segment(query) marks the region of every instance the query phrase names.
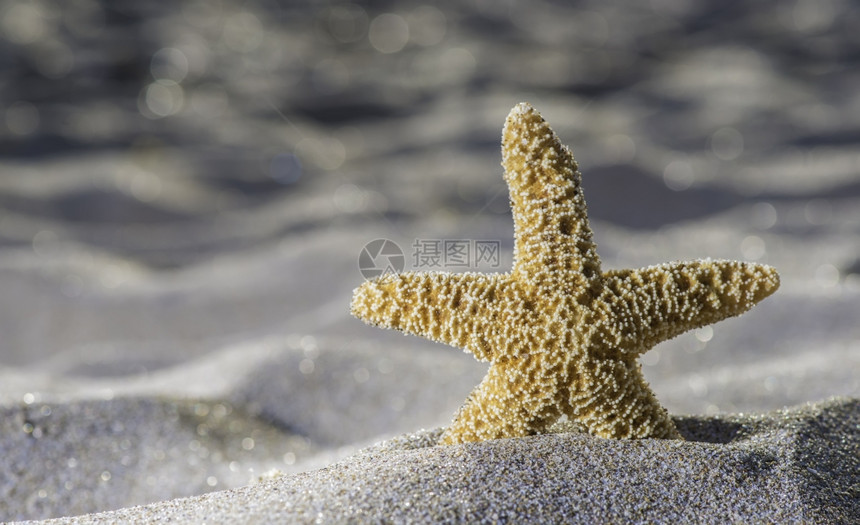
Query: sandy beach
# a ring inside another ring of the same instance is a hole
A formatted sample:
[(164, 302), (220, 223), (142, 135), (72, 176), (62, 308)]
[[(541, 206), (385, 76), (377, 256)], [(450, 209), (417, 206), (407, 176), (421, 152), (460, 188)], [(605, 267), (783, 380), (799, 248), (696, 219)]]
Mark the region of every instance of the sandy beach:
[[(859, 521), (860, 423), (860, 176), (857, 15), (843, 2), (759, 2), (753, 7), (709, 1), (440, 3), (158, 2), (9, 2), (0, 3), (0, 453), (0, 521), (103, 523), (428, 522), (782, 522), (849, 523)], [(506, 272), (512, 265), (513, 225), (500, 165), (500, 133), (506, 114), (519, 101), (529, 101), (544, 115), (579, 162), (591, 223), (604, 268), (634, 268), (676, 260), (715, 258), (764, 262), (780, 271), (781, 289), (748, 313), (664, 342), (640, 358), (647, 380), (687, 440), (602, 440), (563, 423), (552, 434), (447, 447), (432, 445), (488, 366), (457, 349), (367, 326), (349, 315), (351, 293), (363, 280), (359, 257), (372, 240), (388, 239), (402, 252), (402, 270)], [(466, 261), (428, 257), (447, 240), (472, 249)], [(497, 247), (496, 258), (477, 260), (476, 240)]]
[(860, 421), (860, 406), (855, 399), (835, 398), (827, 402), (780, 411), (761, 416), (687, 417), (676, 420), (687, 442), (667, 440), (616, 441), (600, 439), (562, 428), (554, 434), (444, 447), (434, 446), (442, 429), (404, 435), (362, 451), (327, 468), (297, 475), (273, 474), (252, 485), (233, 490), (77, 518), (52, 520), (47, 523), (112, 523), (193, 522), (231, 523), (312, 522), (459, 522), (482, 523), (513, 522), (681, 522), (706, 520), (714, 522), (783, 522), (850, 523), (860, 517), (856, 503), (858, 440), (844, 441)]

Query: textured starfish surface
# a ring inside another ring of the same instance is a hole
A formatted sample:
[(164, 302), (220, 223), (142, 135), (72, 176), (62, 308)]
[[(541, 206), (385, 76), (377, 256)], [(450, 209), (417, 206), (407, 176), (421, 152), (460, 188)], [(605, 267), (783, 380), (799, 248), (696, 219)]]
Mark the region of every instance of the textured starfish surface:
[(515, 228), (514, 268), (510, 273), (498, 274), (433, 272), (388, 274), (366, 282), (354, 291), (351, 314), (373, 325), (400, 330), (465, 349), (479, 359), (492, 362), (485, 379), (470, 395), (439, 442), (445, 444), (529, 435), (543, 432), (563, 414), (585, 425), (593, 435), (610, 438), (680, 438), (673, 422), (653, 394), (643, 376), (637, 358), (657, 344), (689, 330), (741, 314), (779, 288), (779, 276), (771, 266), (743, 262), (707, 260), (668, 263), (636, 269), (602, 271), (589, 223), (578, 167), (572, 155), (536, 110), (524, 102), (513, 108), (506, 121), (502, 141), (503, 166), (509, 190)]

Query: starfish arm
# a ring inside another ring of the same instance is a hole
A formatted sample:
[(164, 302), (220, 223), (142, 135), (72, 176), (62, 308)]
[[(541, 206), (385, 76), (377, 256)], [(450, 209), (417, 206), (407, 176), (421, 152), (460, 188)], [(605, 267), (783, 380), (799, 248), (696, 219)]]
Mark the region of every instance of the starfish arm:
[(641, 438), (680, 438), (674, 423), (665, 408), (661, 406), (642, 375), (640, 365), (632, 360), (592, 360), (580, 365), (571, 386), (567, 413), (568, 417), (585, 425), (591, 433), (600, 437), (618, 439)]
[(507, 118), (503, 132), (502, 149), (505, 179), (509, 187), (515, 230), (514, 272), (526, 283), (576, 290), (582, 293), (597, 286), (600, 278), (600, 263), (588, 220), (578, 167), (569, 149), (565, 147), (537, 111), (525, 102), (515, 106)]
[(446, 430), (439, 443), (444, 445), (530, 435), (545, 431), (561, 414), (561, 408), (566, 402), (563, 389), (559, 389), (556, 378), (546, 376), (543, 372), (547, 355), (536, 355), (493, 363), (483, 381), (470, 395), (455, 416), (453, 423)]
[(409, 334), (416, 335), (464, 349), (483, 361), (491, 359), (497, 350), (492, 343), (497, 340), (495, 317), (493, 306), (495, 295), (504, 284), (506, 276), (502, 274), (495, 274), (427, 272), (421, 273), (406, 272), (399, 274), (388, 274), (365, 282), (354, 291), (351, 307), (352, 315), (372, 325), (398, 330)]
[(779, 276), (775, 268), (765, 265), (734, 261), (705, 261), (669, 263), (635, 270), (610, 271), (604, 274), (604, 286), (601, 303), (609, 312), (605, 317), (615, 322), (601, 325), (596, 339), (609, 348), (618, 348), (625, 353), (642, 354), (659, 343), (691, 330), (746, 312), (757, 303), (775, 292), (779, 285)]

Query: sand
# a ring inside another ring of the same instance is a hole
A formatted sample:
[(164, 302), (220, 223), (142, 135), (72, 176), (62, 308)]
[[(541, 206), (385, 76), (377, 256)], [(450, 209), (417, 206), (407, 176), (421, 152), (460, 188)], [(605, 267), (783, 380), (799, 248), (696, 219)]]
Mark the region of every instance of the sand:
[(404, 435), (369, 448), (324, 469), (297, 475), (273, 473), (249, 487), (78, 518), (52, 520), (47, 523), (261, 523), (284, 522), (310, 523), (433, 522), (466, 523), (529, 522), (580, 523), (609, 522), (711, 522), (852, 523), (860, 519), (858, 484), (860, 477), (860, 443), (856, 431), (860, 422), (860, 400), (838, 398), (762, 415), (676, 418), (686, 441), (666, 440), (614, 441), (570, 431), (519, 439), (505, 439), (458, 446), (434, 446), (442, 429)]
[[(0, 7), (0, 474), (0, 522), (81, 516), (81, 520), (149, 521), (157, 512), (190, 522), (312, 517), (327, 511), (332, 521), (435, 515), (504, 521), (519, 512), (558, 522), (575, 512), (582, 520), (857, 522), (857, 403), (860, 393), (860, 168), (857, 78), (860, 55), (857, 13), (845, 2), (765, 0), (752, 6), (706, 1), (463, 2), (344, 4), (225, 0), (218, 2), (8, 2)], [(747, 314), (670, 340), (642, 356), (643, 371), (659, 399), (693, 436), (720, 435), (704, 441), (613, 443), (571, 433), (446, 449), (421, 446), (445, 424), (487, 368), (458, 350), (368, 327), (347, 314), (351, 292), (361, 281), (358, 254), (372, 240), (386, 237), (402, 247), (406, 270), (505, 271), (512, 264), (513, 230), (500, 164), (499, 138), (505, 115), (519, 101), (529, 101), (544, 115), (580, 163), (589, 213), (604, 268), (621, 268), (708, 257), (748, 260), (776, 266), (782, 289)], [(415, 245), (443, 240), (498, 240), (499, 265), (418, 266)], [(269, 471), (284, 475), (258, 482)]]

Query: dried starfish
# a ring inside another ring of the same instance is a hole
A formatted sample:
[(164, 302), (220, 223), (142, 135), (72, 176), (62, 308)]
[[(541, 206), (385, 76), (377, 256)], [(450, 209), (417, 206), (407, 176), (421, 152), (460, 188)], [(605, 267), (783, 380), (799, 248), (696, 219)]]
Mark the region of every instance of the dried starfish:
[(478, 359), (492, 363), (484, 380), (471, 394), (439, 442), (445, 444), (529, 435), (543, 432), (563, 414), (585, 425), (592, 434), (608, 438), (680, 438), (675, 425), (646, 383), (636, 358), (657, 344), (690, 330), (741, 314), (779, 288), (779, 276), (773, 267), (745, 262), (705, 260), (669, 263), (632, 270), (602, 270), (589, 224), (577, 163), (536, 110), (524, 102), (510, 112), (503, 131), (502, 150), (506, 181), (509, 187), (515, 227), (514, 267), (510, 273), (496, 274), (435, 272), (390, 274), (363, 283), (354, 293), (350, 312), (370, 324), (399, 330), (465, 349)]

